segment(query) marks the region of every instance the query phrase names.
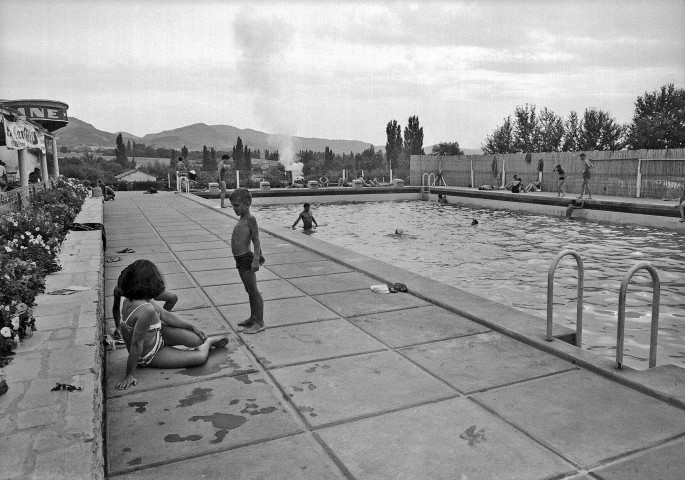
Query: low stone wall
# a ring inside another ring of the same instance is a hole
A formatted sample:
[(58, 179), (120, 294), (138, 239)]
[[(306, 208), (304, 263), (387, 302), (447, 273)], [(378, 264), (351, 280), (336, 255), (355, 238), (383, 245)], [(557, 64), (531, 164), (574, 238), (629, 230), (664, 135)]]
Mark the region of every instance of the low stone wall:
[[(62, 270), (48, 276), (46, 280), (46, 293), (37, 297), (34, 309), (37, 331), (20, 345), (12, 362), (4, 369), (9, 389), (0, 399), (0, 479), (28, 478), (45, 479), (104, 479), (103, 432), (103, 348), (102, 339), (104, 271), (102, 235), (100, 231), (72, 232), (66, 236), (59, 259)], [(102, 200), (88, 198), (75, 222), (83, 223), (104, 221)], [(47, 293), (71, 286), (89, 288), (70, 295), (51, 295)], [(82, 390), (51, 390), (57, 383), (72, 385)]]

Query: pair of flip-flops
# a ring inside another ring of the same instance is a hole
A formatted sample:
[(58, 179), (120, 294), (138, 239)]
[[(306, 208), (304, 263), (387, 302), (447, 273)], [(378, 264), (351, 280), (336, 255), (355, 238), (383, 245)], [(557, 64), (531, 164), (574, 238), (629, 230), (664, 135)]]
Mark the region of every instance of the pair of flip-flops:
[(391, 293), (395, 293), (399, 292), (404, 293), (408, 291), (407, 287), (405, 284), (401, 283), (397, 283), (393, 284), (388, 284), (388, 288), (390, 292)]
[(106, 263), (113, 263), (118, 262), (122, 260), (121, 257), (117, 256), (112, 256), (114, 257), (110, 257), (106, 258)]
[(82, 388), (83, 387), (80, 387), (68, 384), (56, 383), (56, 386), (51, 389), (51, 391), (67, 390), (67, 391), (71, 392), (76, 390), (81, 392)]
[(127, 247), (128, 248), (126, 248), (122, 250), (116, 252), (118, 253), (135, 253), (135, 250), (132, 249)]

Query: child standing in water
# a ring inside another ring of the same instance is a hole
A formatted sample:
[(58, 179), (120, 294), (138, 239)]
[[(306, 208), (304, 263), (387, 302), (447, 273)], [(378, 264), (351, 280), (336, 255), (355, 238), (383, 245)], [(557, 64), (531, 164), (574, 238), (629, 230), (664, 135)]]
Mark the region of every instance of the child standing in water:
[(303, 204), (304, 210), (300, 214), (298, 218), (292, 226), (293, 230), (301, 219), (303, 222), (303, 226), (304, 230), (312, 230), (312, 223), (318, 227), (318, 225), (311, 212), (310, 211), (310, 204), (308, 203)]
[[(240, 217), (232, 232), (231, 245), (232, 251), (240, 277), (248, 294), (250, 306), (250, 318), (237, 324), (244, 328), (242, 332), (248, 334), (255, 334), (265, 329), (263, 317), (263, 299), (257, 285), (256, 273), (264, 262), (261, 250), (257, 220), (250, 212), (252, 196), (246, 188), (238, 188), (229, 195), (229, 199), (234, 212)], [(250, 250), (250, 243), (254, 244), (254, 252)]]

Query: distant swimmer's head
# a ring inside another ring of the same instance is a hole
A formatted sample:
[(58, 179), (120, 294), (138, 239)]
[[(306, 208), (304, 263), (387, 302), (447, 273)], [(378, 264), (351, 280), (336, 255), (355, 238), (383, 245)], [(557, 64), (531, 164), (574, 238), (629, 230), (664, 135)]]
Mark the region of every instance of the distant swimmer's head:
[(480, 223), (475, 219), (473, 219), (471, 224), (472, 226), (477, 225)]
[(402, 235), (404, 232), (404, 230), (400, 228), (399, 228), (395, 230), (395, 235)]

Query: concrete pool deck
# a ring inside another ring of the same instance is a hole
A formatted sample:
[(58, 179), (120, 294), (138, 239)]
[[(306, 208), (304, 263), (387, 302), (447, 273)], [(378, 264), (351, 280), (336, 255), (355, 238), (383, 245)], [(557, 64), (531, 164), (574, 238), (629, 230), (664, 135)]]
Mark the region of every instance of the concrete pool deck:
[[(164, 192), (154, 195), (122, 191), (114, 202), (106, 202), (104, 219), (107, 235), (106, 257), (119, 256), (123, 261), (105, 264), (105, 314), (111, 331), (111, 293), (120, 271), (133, 260), (147, 258), (155, 262), (180, 299), (174, 311), (200, 325), (207, 334), (228, 334), (229, 347), (213, 351), (205, 367), (180, 370), (138, 369), (138, 385), (124, 392), (116, 390), (127, 354), (123, 348), (106, 352), (106, 473), (116, 478), (371, 478), (375, 479), (462, 478), (680, 478), (685, 468), (685, 391), (680, 373), (666, 366), (649, 372), (615, 371), (609, 361), (559, 340), (544, 342), (544, 321), (513, 309), (284, 228), (259, 220), (266, 263), (257, 276), (264, 299), (267, 330), (252, 337), (238, 332), (237, 323), (249, 315), (249, 305), (230, 252), (230, 235), (236, 220), (230, 209), (218, 209), (218, 200)], [(385, 282), (404, 282), (410, 293), (374, 294), (368, 286)], [(129, 246), (135, 253), (115, 253)], [(557, 335), (568, 331), (555, 326)]]

